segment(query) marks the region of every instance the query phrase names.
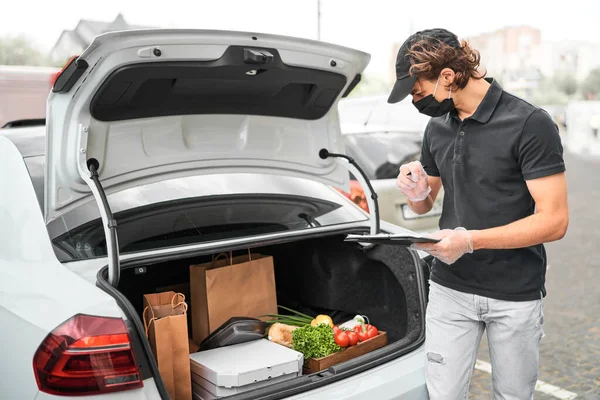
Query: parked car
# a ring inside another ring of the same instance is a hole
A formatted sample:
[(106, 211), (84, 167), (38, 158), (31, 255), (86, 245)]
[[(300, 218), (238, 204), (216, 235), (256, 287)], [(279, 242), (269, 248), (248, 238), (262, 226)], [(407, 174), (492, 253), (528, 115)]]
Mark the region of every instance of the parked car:
[[(341, 125), (347, 154), (351, 156), (361, 165), (378, 196), (380, 216), (383, 220), (419, 233), (433, 232), (439, 229), (439, 219), (441, 215), (444, 193), (442, 187), (431, 211), (423, 215), (416, 214), (409, 208), (406, 197), (397, 189), (396, 180), (402, 164), (420, 159), (423, 133), (429, 118), (421, 114), (408, 102), (391, 105), (387, 103), (387, 96), (370, 96), (363, 98), (341, 100), (339, 105)], [(364, 190), (357, 180), (351, 175), (351, 190), (346, 195), (364, 209), (368, 211)]]
[(46, 103), (47, 99), (52, 86), (53, 79), (60, 69), (49, 67), (23, 66), (14, 66), (0, 65), (0, 127), (4, 126), (8, 121), (12, 121), (30, 119), (41, 119), (45, 117)]
[(369, 61), (369, 54), (348, 48), (305, 39), (236, 32), (185, 30), (144, 30), (102, 34), (58, 76), (51, 93), (45, 126), (13, 126), (0, 130), (0, 289), (0, 366), (0, 394), (7, 399), (64, 399), (76, 396), (93, 399), (168, 399), (168, 395), (141, 321), (143, 294), (161, 291), (166, 286), (189, 283), (189, 265), (210, 261), (216, 253), (244, 254), (248, 249), (274, 257), (278, 302), (309, 314), (326, 313), (338, 321), (364, 314), (388, 335), (388, 345), (319, 372), (230, 396), (234, 399), (427, 399), (424, 377), (424, 319), (426, 299), (425, 265), (416, 252), (400, 246), (366, 245), (345, 241), (347, 233), (414, 233), (379, 219), (375, 210), (368, 214), (334, 188), (348, 189), (349, 170), (356, 171), (345, 157), (336, 103), (351, 90)]

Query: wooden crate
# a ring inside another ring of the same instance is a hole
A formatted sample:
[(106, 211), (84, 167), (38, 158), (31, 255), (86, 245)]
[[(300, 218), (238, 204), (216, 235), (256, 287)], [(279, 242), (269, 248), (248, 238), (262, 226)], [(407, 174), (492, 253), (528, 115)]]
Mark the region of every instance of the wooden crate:
[(338, 352), (322, 358), (311, 358), (304, 366), (303, 374), (309, 374), (324, 370), (332, 366), (360, 356), (387, 345), (387, 333), (381, 330), (377, 336), (360, 343), (354, 346), (348, 347)]

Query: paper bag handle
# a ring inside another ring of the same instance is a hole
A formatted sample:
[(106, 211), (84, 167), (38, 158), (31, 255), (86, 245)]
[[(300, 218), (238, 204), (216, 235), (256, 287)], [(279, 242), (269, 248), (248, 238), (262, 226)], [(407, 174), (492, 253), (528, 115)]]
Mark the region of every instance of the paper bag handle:
[[(184, 313), (186, 313), (188, 308), (187, 304), (185, 302), (185, 298), (184, 294), (180, 293), (176, 293), (173, 297), (171, 301), (171, 305), (173, 309), (178, 308), (176, 307), (182, 306)], [(175, 299), (179, 297), (181, 297), (181, 300), (176, 304), (174, 304)]]
[[(146, 336), (148, 337), (149, 328), (152, 322), (158, 319), (155, 315), (152, 306), (146, 306), (143, 311), (142, 315)], [(185, 295), (181, 293), (176, 293), (171, 300), (171, 305), (173, 309), (180, 307), (183, 309), (184, 313), (187, 313), (188, 306), (185, 302)], [(182, 298), (177, 304), (174, 303), (176, 298)], [(147, 318), (147, 311), (150, 311), (151, 315), (150, 319)]]
[[(150, 324), (157, 319), (154, 315), (154, 312), (151, 306), (146, 306), (143, 311), (143, 316), (142, 314), (146, 337), (148, 337), (149, 327), (150, 329)], [(148, 322), (146, 315), (146, 314), (149, 309), (152, 314), (152, 316)]]
[[(229, 254), (224, 252), (222, 253), (220, 253), (216, 256), (213, 255), (212, 262), (213, 263), (219, 259), (223, 256), (226, 258), (229, 258), (230, 264), (231, 265), (233, 265), (232, 258), (233, 258), (232, 253), (232, 251), (230, 251)], [(251, 252), (249, 248), (247, 249), (249, 257), (249, 261), (252, 261)]]
[(212, 262), (213, 263), (223, 257), (220, 256), (224, 256), (226, 259), (228, 258), (230, 262), (230, 265), (232, 265), (232, 252), (228, 253), (221, 253), (216, 256), (213, 255)]

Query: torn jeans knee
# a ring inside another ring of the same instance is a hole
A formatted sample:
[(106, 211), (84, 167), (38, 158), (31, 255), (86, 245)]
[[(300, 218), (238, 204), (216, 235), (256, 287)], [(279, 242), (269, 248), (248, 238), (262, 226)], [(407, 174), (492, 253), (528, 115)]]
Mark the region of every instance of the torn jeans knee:
[(428, 352), (427, 355), (427, 360), (432, 363), (444, 365), (445, 363), (444, 357), (441, 354), (432, 352)]

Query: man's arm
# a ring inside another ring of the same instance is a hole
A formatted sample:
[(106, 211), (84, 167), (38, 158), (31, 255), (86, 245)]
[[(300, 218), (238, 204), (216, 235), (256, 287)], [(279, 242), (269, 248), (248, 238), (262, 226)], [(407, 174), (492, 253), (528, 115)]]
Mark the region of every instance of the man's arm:
[(434, 176), (428, 176), (428, 181), (431, 191), (428, 197), (424, 201), (415, 202), (408, 200), (408, 204), (412, 211), (420, 215), (425, 214), (431, 210), (439, 192), (442, 186), (441, 178)]
[(536, 205), (536, 212), (532, 215), (504, 226), (481, 230), (470, 230), (474, 250), (483, 249), (504, 249), (521, 248), (562, 239), (566, 233), (569, 221), (566, 178), (564, 172), (542, 178), (525, 181)]
[(472, 232), (474, 250), (483, 248), (498, 249), (520, 248), (561, 239), (565, 235), (568, 225), (567, 185), (564, 170), (563, 149), (557, 126), (544, 110), (538, 109), (529, 116), (523, 128), (518, 147), (518, 160), (528, 189), (535, 202), (536, 210), (535, 214), (502, 227)]
[[(425, 128), (421, 150), (420, 161), (416, 162), (412, 162), (401, 166), (399, 175), (397, 181), (397, 185), (407, 198), (407, 202), (412, 211), (420, 215), (425, 214), (431, 210), (439, 192), (442, 186), (442, 183), (439, 172), (430, 148), (429, 139), (430, 120)], [(418, 182), (414, 182), (406, 175), (410, 172), (412, 174), (411, 178), (418, 177)], [(428, 187), (431, 189), (428, 196), (422, 200), (422, 193), (426, 193)]]
[(441, 239), (437, 244), (415, 244), (411, 247), (425, 251), (447, 264), (452, 264), (463, 255), (479, 249), (504, 249), (521, 248), (561, 239), (565, 235), (568, 225), (568, 214), (566, 180), (564, 172), (544, 177), (530, 180), (526, 182), (530, 192), (536, 203), (536, 211), (533, 215), (503, 226), (482, 230), (467, 230), (463, 228), (449, 229), (436, 232), (431, 237)]

